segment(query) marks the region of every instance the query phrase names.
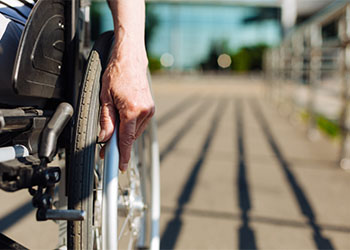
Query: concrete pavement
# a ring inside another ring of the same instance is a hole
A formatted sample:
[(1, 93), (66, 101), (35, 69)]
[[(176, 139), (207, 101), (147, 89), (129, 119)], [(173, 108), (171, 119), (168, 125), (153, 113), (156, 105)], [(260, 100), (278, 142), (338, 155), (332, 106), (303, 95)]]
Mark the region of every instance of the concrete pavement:
[[(153, 88), (157, 105), (158, 133), (161, 157), (161, 212), (161, 248), (166, 249), (345, 249), (350, 249), (350, 173), (342, 170), (336, 164), (338, 149), (337, 144), (322, 138), (316, 141), (309, 141), (306, 136), (305, 128), (302, 124), (292, 125), (285, 116), (264, 100), (264, 89), (261, 79), (252, 77), (212, 76), (153, 76)], [(28, 204), (30, 198), (26, 190), (15, 194), (0, 193), (0, 231), (13, 238), (31, 249), (53, 249), (57, 242), (57, 227), (53, 222), (35, 223), (34, 212)]]
[[(158, 119), (168, 116), (168, 120), (159, 127), (160, 152), (162, 156), (161, 169), (162, 201), (161, 247), (170, 249), (350, 249), (350, 199), (348, 193), (350, 189), (350, 174), (337, 167), (336, 162), (338, 150), (337, 146), (323, 138), (313, 142), (307, 140), (302, 124), (294, 126), (263, 98), (264, 90), (260, 80), (255, 78), (247, 79), (239, 77), (188, 77), (168, 78), (162, 77), (154, 78), (154, 89), (158, 108), (157, 113)], [(183, 107), (172, 118), (169, 114), (177, 107)], [(195, 100), (189, 104), (183, 105), (188, 99)]]

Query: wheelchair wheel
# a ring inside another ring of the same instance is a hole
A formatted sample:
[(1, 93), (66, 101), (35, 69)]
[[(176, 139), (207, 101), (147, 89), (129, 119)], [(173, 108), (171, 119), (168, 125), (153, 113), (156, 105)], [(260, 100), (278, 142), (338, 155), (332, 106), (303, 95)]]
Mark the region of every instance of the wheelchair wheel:
[[(90, 55), (84, 80), (82, 84), (76, 121), (73, 137), (73, 159), (69, 171), (68, 205), (70, 209), (84, 210), (87, 214), (84, 221), (68, 222), (68, 249), (101, 249), (106, 239), (103, 234), (103, 211), (102, 204), (106, 203), (104, 193), (104, 181), (108, 173), (104, 169), (103, 160), (99, 158), (99, 151), (102, 146), (96, 142), (99, 128), (99, 88), (102, 68), (99, 53), (93, 50)], [(118, 241), (118, 248), (123, 249), (148, 248), (155, 249), (159, 248), (159, 170), (158, 150), (156, 142), (155, 122), (154, 119), (148, 129), (134, 144), (128, 170), (124, 174), (120, 174), (117, 189), (114, 193), (118, 209), (112, 212), (116, 216), (110, 216), (105, 223), (111, 223), (117, 225), (117, 235), (108, 235)]]

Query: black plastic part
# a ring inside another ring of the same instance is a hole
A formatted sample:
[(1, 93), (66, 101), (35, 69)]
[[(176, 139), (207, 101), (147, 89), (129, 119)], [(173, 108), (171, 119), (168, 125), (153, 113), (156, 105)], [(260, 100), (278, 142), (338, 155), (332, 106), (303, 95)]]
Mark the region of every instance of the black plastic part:
[(13, 85), (16, 92), (22, 96), (26, 96), (48, 98), (59, 98), (63, 97), (63, 77), (61, 77), (62, 64), (65, 45), (64, 23), (65, 25), (64, 12), (65, 0), (39, 0), (35, 5), (27, 21), (26, 25), (22, 34), (16, 58), (13, 75)]
[(93, 50), (95, 50), (98, 52), (102, 66), (102, 73), (105, 70), (110, 58), (109, 58), (111, 54), (110, 52), (114, 42), (114, 32), (112, 31), (107, 31), (100, 35), (98, 39), (95, 42), (94, 47), (93, 45)]
[(38, 209), (36, 213), (36, 220), (39, 221), (44, 221), (48, 220), (46, 218), (46, 209), (40, 208), (42, 209)]
[(20, 134), (12, 139), (13, 143), (18, 144), (25, 145), (28, 149), (30, 154), (33, 155), (38, 153), (40, 135), (44, 128), (49, 118), (47, 117), (35, 117), (30, 120), (31, 121), (31, 125), (29, 129), (28, 129), (23, 132), (19, 133)]
[(45, 210), (51, 207), (53, 202), (53, 199), (51, 195), (45, 193), (37, 197), (35, 195), (32, 201), (33, 206), (39, 208), (38, 211), (43, 209)]
[(30, 157), (25, 157), (27, 158), (17, 159), (0, 163), (0, 188), (8, 192), (13, 192), (21, 189), (31, 187), (32, 177), (34, 173), (33, 165), (39, 164), (38, 158)]
[(31, 186), (37, 186), (35, 185), (46, 186), (53, 186), (60, 181), (61, 175), (61, 171), (59, 167), (48, 167), (50, 168), (43, 169), (39, 169), (39, 171), (34, 172), (31, 182)]
[(38, 209), (36, 216), (36, 217), (38, 221), (53, 220), (58, 220), (77, 221), (81, 221), (85, 219), (86, 214), (84, 211), (78, 210), (64, 210), (44, 209)]
[(40, 158), (45, 158), (51, 161), (56, 152), (57, 143), (57, 139), (72, 116), (73, 114), (73, 110), (72, 106), (68, 103), (61, 103), (58, 107), (53, 116), (48, 123), (45, 128), (42, 134), (39, 155)]
[(3, 189), (5, 191), (12, 192), (17, 191), (21, 189), (34, 187), (35, 186), (48, 187), (52, 187), (60, 181), (61, 175), (61, 169), (58, 167), (40, 167), (38, 160), (33, 157), (29, 157), (18, 159), (13, 160), (0, 163), (0, 189)]
[(13, 145), (18, 144), (25, 146), (29, 151), (30, 155), (35, 155), (38, 153), (40, 138), (41, 134), (45, 127), (49, 119), (53, 114), (53, 112), (30, 108), (23, 108), (7, 109), (0, 109), (3, 118), (5, 123), (2, 129), (0, 129), (0, 146), (9, 146)]

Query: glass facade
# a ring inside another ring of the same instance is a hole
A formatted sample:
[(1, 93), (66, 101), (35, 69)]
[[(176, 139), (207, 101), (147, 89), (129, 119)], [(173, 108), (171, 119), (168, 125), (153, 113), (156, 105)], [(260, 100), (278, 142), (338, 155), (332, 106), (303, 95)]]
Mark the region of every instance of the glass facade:
[(154, 57), (161, 57), (165, 52), (174, 56), (174, 63), (172, 67), (178, 69), (190, 69), (195, 67), (208, 56), (211, 48), (214, 44), (223, 44), (227, 53), (233, 52), (244, 46), (251, 46), (261, 44), (272, 46), (279, 44), (281, 37), (281, 29), (279, 20), (275, 19), (267, 19), (248, 23), (246, 20), (257, 15), (259, 9), (251, 7), (245, 7), (214, 5), (167, 4), (149, 4), (148, 8), (157, 19), (157, 24), (150, 40), (148, 48), (150, 54)]

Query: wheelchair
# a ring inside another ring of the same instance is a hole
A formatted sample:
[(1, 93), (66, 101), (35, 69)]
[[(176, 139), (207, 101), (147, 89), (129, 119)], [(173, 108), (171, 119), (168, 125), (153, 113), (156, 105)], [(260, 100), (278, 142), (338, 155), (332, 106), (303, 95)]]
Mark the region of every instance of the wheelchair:
[[(145, 132), (134, 143), (128, 170), (123, 174), (119, 174), (118, 163), (117, 134), (116, 130), (107, 146), (104, 160), (99, 157), (99, 150), (102, 145), (96, 141), (99, 130), (99, 106), (100, 78), (107, 63), (113, 42), (113, 32), (103, 33), (91, 47), (89, 24), (90, 0), (38, 0), (32, 10), (21, 37), (14, 66), (12, 81), (0, 94), (0, 188), (11, 193), (21, 189), (28, 189), (32, 197), (33, 206), (37, 208), (36, 217), (38, 221), (54, 220), (59, 223), (60, 231), (59, 248), (78, 249), (125, 249), (142, 248), (159, 249), (159, 217), (160, 213), (159, 158), (155, 119), (153, 118)], [(65, 166), (53, 166), (56, 159), (61, 159)]]

